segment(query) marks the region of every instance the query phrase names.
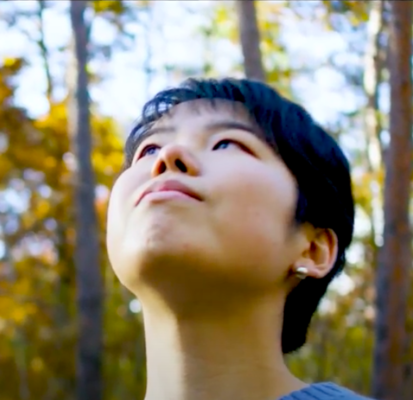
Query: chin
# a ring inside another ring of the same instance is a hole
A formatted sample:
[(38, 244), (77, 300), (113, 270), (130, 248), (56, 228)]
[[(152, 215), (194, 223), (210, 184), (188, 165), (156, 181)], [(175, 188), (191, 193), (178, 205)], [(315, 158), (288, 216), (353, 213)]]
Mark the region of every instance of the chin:
[[(190, 274), (192, 269), (196, 269), (199, 262), (199, 257), (205, 249), (201, 248), (200, 244), (205, 242), (205, 238), (200, 238), (195, 234), (192, 229), (186, 230), (181, 227), (165, 224), (160, 224), (144, 230), (142, 225), (133, 231), (129, 231), (127, 237), (123, 242), (120, 258), (118, 265), (124, 265), (122, 269), (129, 278), (133, 279), (138, 286), (141, 282), (155, 286), (157, 281), (162, 281), (167, 280), (174, 281), (174, 277), (181, 279), (183, 274)], [(131, 271), (126, 274), (127, 270)]]
[(135, 214), (140, 218), (131, 218), (123, 235), (117, 238), (119, 246), (112, 246), (112, 253), (116, 258), (112, 264), (117, 275), (121, 282), (138, 297), (148, 288), (162, 296), (167, 295), (170, 302), (177, 293), (187, 301), (198, 300), (203, 297), (208, 298), (213, 294), (216, 299), (225, 299), (231, 293), (236, 296), (246, 293), (258, 292), (273, 287), (274, 273), (278, 274), (273, 267), (265, 268), (269, 265), (274, 266), (274, 259), (269, 260), (253, 237), (244, 237), (238, 232), (228, 232), (221, 227), (219, 231), (210, 227), (211, 223), (198, 215), (181, 213), (178, 215), (166, 212), (156, 213)]

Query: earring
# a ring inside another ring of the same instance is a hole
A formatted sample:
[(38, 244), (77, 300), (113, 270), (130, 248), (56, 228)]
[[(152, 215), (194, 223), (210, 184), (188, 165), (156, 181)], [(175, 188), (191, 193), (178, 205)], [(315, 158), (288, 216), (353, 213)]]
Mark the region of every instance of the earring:
[(295, 271), (295, 274), (298, 279), (303, 280), (307, 278), (309, 270), (305, 267), (301, 266), (302, 267), (298, 267)]

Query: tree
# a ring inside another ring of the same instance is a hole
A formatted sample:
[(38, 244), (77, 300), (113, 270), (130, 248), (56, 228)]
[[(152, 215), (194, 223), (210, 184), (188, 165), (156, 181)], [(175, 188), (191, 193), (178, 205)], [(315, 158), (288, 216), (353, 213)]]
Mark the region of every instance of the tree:
[(242, 52), (244, 60), (244, 64), (245, 74), (248, 78), (262, 81), (266, 81), (266, 76), (263, 65), (260, 47), (260, 36), (257, 19), (255, 4), (254, 0), (248, 0), (242, 1), (236, 0), (237, 11), (239, 23), (239, 29)]
[(377, 307), (376, 335), (373, 386), (373, 396), (385, 400), (397, 400), (402, 398), (403, 376), (405, 362), (406, 320), (409, 279), (409, 271), (412, 265), (411, 236), (409, 213), (411, 170), (412, 87), (411, 76), (411, 52), (412, 6), (410, 2), (394, 1), (391, 4), (391, 24), (389, 47), (390, 87), (390, 145), (386, 152), (385, 161), (386, 170), (384, 192), (384, 241), (379, 260), (376, 285)]
[(385, 14), (384, 1), (376, 1), (371, 3), (367, 28), (367, 45), (365, 57), (363, 83), (365, 93), (367, 97), (367, 105), (364, 112), (364, 125), (366, 140), (366, 155), (367, 169), (372, 177), (371, 188), (370, 215), (373, 250), (373, 265), (377, 265), (377, 248), (376, 244), (377, 238), (381, 234), (382, 227), (378, 226), (377, 222), (380, 218), (383, 211), (382, 201), (381, 196), (375, 195), (380, 183), (379, 179), (381, 175), (383, 147), (381, 136), (383, 128), (380, 113), (379, 97), (380, 93), (380, 85), (383, 80), (383, 72), (385, 65), (385, 51), (383, 51), (383, 34), (386, 28), (384, 14)]
[(85, 13), (87, 6), (87, 0), (77, 0), (70, 3), (70, 15), (74, 38), (75, 58), (75, 68), (74, 97), (71, 112), (69, 118), (74, 150), (77, 162), (77, 172), (75, 181), (76, 237), (75, 253), (78, 318), (79, 323), (76, 373), (77, 383), (77, 400), (102, 400), (102, 361), (103, 285), (99, 261), (98, 225), (95, 207), (95, 179), (91, 159), (92, 146), (87, 66), (88, 62), (88, 27), (85, 20)]
[[(74, 52), (74, 41), (55, 37), (50, 25), (68, 19), (69, 2), (36, 0), (32, 2), (0, 2), (1, 32), (7, 42), (9, 35), (18, 35), (26, 44), (0, 61), (0, 369), (0, 400), (20, 399), (75, 400), (75, 351), (78, 346), (76, 310), (76, 269), (75, 265), (76, 229), (74, 191), (78, 186), (75, 179), (76, 164), (70, 137), (74, 138), (73, 110), (68, 108), (74, 97), (65, 95), (77, 85), (64, 79), (65, 68), (58, 68)], [(306, 347), (287, 358), (295, 375), (308, 382), (330, 380), (364, 394), (371, 393), (374, 337), (376, 256), (382, 240), (382, 188), (384, 184), (384, 163), (379, 154), (387, 154), (388, 113), (385, 100), (388, 84), (388, 67), (384, 57), (387, 50), (389, 2), (385, 2), (384, 13), (380, 15), (381, 2), (327, 1), (313, 2), (303, 1), (294, 2), (254, 1), (259, 37), (255, 42), (265, 65), (266, 81), (287, 96), (311, 107), (320, 103), (329, 105), (329, 95), (339, 93), (341, 101), (332, 101), (321, 121), (343, 145), (352, 165), (354, 189), (359, 223), (343, 277), (345, 289), (331, 287), (312, 325)], [(130, 55), (137, 63), (128, 79), (138, 78), (149, 67), (156, 81), (165, 79), (169, 85), (195, 74), (239, 74), (246, 67), (238, 60), (241, 53), (238, 13), (240, 1), (206, 2), (180, 2), (168, 15), (163, 1), (88, 1), (87, 26), (92, 35), (88, 42), (89, 89), (97, 94), (91, 105), (92, 163), (94, 168), (100, 254), (105, 254), (106, 207), (110, 190), (123, 162), (124, 122), (103, 114), (101, 94), (109, 80), (123, 81), (115, 66), (119, 54)], [(145, 387), (144, 346), (142, 317), (131, 295), (120, 285), (104, 256), (101, 261), (105, 291), (104, 359), (103, 374), (105, 400), (143, 399)], [(185, 45), (186, 40), (205, 44), (207, 58), (192, 57), (190, 62), (164, 53), (163, 48), (174, 48), (176, 41)], [(169, 35), (161, 50), (156, 44), (165, 34), (183, 28), (183, 36), (176, 39)], [(36, 89), (25, 83), (36, 70), (44, 75), (43, 82), (36, 82)], [(413, 336), (413, 290), (410, 297), (408, 331)], [(413, 369), (413, 342), (411, 338), (405, 361)], [(38, 102), (48, 105), (41, 116), (30, 107)], [(405, 377), (406, 397), (410, 400), (413, 383)], [(153, 53), (153, 62), (145, 62), (146, 44)], [(330, 39), (339, 39), (337, 46), (324, 53)], [(35, 102), (21, 101), (37, 93)], [(326, 39), (326, 46), (316, 46), (321, 37)], [(185, 15), (174, 20), (175, 10)], [(99, 35), (103, 27), (110, 35)], [(183, 20), (192, 25), (178, 26)], [(342, 352), (343, 347), (353, 351)]]

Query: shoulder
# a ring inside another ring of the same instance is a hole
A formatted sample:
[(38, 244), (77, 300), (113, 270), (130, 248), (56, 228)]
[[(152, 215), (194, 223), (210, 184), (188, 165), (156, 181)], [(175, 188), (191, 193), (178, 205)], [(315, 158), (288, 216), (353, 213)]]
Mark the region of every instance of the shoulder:
[(331, 399), (344, 400), (374, 400), (374, 399), (358, 394), (348, 389), (332, 383), (325, 383), (324, 386), (329, 386), (332, 390), (336, 390), (336, 396), (338, 397), (334, 397)]
[(305, 400), (309, 399), (326, 400), (375, 400), (370, 398), (360, 395), (350, 390), (343, 387), (337, 385), (333, 383), (328, 382), (326, 383), (319, 383), (313, 384), (302, 390), (295, 392), (279, 400)]

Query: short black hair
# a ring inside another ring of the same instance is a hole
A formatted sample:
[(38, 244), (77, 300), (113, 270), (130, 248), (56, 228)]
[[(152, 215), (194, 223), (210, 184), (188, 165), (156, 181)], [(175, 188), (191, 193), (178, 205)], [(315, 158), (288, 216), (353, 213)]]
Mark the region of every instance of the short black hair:
[(352, 239), (354, 222), (354, 204), (349, 163), (347, 159), (334, 138), (318, 125), (304, 108), (280, 95), (276, 90), (263, 83), (246, 79), (234, 79), (229, 78), (221, 80), (201, 79), (189, 79), (176, 88), (168, 89), (159, 93), (143, 107), (142, 116), (129, 135), (125, 150), (126, 154), (125, 167), (130, 166), (135, 151), (143, 132), (173, 107), (181, 103), (198, 99), (205, 99), (213, 104), (220, 99), (242, 104), (264, 133), (265, 140), (281, 158), (295, 177), (298, 188), (298, 198), (295, 216), (295, 222), (299, 224), (307, 222), (318, 228), (328, 228), (333, 230), (338, 238), (338, 255), (335, 263), (328, 275), (321, 279), (308, 278), (300, 282), (288, 295), (285, 302), (282, 335), (282, 350), (284, 354), (291, 353), (304, 345), (311, 320), (332, 279), (343, 269), (345, 262), (345, 253)]

